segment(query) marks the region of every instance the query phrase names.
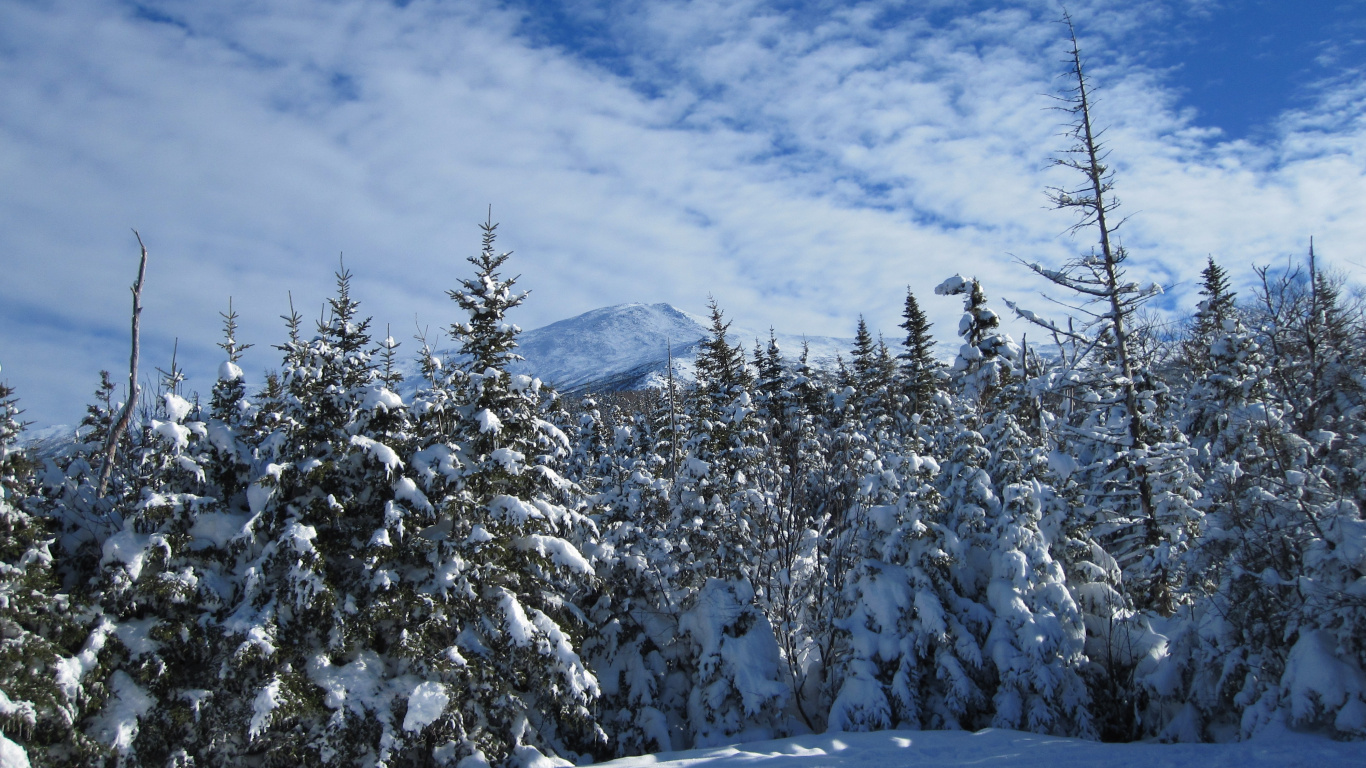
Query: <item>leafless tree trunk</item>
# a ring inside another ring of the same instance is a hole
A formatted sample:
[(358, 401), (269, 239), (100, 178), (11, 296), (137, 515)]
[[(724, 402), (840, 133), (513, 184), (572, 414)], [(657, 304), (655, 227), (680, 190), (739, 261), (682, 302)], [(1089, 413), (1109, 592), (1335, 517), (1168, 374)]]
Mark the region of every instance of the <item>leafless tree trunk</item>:
[(143, 288), (148, 255), (147, 250), (138, 232), (134, 229), (141, 251), (140, 265), (136, 281), (132, 287), (133, 305), (131, 328), (131, 347), (128, 398), (116, 422), (107, 437), (97, 491), (97, 497), (101, 498), (105, 495), (120, 437), (128, 428), (138, 398), (137, 371), (140, 347), (140, 336), (141, 294)]

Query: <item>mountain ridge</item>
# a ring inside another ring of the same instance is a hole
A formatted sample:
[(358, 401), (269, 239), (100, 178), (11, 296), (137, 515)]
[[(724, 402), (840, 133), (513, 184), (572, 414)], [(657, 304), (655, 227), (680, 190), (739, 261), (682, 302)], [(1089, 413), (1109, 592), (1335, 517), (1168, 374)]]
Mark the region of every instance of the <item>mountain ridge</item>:
[[(634, 302), (595, 309), (521, 334), (516, 352), (526, 358), (510, 367), (516, 372), (537, 376), (566, 395), (590, 391), (618, 391), (665, 387), (671, 354), (676, 378), (683, 384), (695, 381), (695, 366), (701, 342), (709, 336), (711, 321), (664, 303), (649, 304)], [(852, 346), (853, 338), (796, 335), (773, 333), (785, 358), (795, 359), (791, 352), (807, 344), (812, 367), (834, 367), (837, 357)], [(753, 338), (765, 345), (769, 336), (733, 326), (727, 332), (728, 339), (751, 351), (745, 340)]]

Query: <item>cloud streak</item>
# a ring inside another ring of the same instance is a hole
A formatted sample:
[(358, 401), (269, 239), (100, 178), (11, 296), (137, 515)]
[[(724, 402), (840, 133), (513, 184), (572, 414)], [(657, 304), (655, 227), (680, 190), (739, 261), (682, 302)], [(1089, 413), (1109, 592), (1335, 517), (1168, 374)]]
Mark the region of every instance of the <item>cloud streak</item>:
[[(364, 311), (405, 339), (416, 322), (436, 329), (455, 318), (443, 291), (463, 276), (488, 204), (532, 298), (517, 321), (530, 328), (608, 303), (665, 301), (698, 312), (710, 293), (741, 326), (848, 336), (859, 313), (894, 338), (905, 285), (913, 286), (944, 336), (956, 326), (957, 304), (933, 299), (931, 287), (955, 270), (978, 275), (992, 294), (1026, 301), (1041, 288), (1012, 259), (1059, 262), (1089, 243), (1061, 235), (1072, 222), (1045, 207), (1043, 188), (1064, 181), (1048, 160), (1059, 147), (1060, 114), (1049, 111), (1064, 48), (1051, 4), (1029, 2), (959, 11), (956, 4), (773, 5), (726, 2), (566, 5), (554, 17), (541, 8), (415, 1), (403, 6), (365, 2), (8, 3), (0, 12), (0, 238), (0, 365), (40, 423), (77, 419), (99, 369), (126, 365), (127, 285), (137, 264), (130, 226), (138, 226), (150, 246), (144, 369), (166, 364), (176, 335), (192, 386), (206, 392), (216, 359), (218, 316), (230, 294), (242, 317), (250, 371), (273, 366), (289, 289), (304, 316), (316, 317), (343, 251)], [(1222, 141), (1183, 110), (1163, 75), (1115, 54), (1115, 36), (1158, 18), (1147, 5), (1123, 14), (1075, 7), (1103, 94), (1100, 118), (1110, 129), (1135, 277), (1175, 284), (1167, 303), (1188, 306), (1206, 253), (1248, 279), (1248, 266), (1303, 251), (1311, 233), (1334, 263), (1353, 270), (1362, 256), (1366, 133), (1350, 83), (1324, 88), (1314, 106), (1280, 116), (1266, 141)]]

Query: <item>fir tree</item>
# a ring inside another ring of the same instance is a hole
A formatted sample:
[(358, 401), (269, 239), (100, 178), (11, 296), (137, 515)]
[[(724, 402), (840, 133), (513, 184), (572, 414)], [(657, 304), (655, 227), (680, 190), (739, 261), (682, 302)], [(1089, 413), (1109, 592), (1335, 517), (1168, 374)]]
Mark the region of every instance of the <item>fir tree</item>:
[[(0, 730), (0, 749), (7, 755), (21, 755), (34, 765), (79, 765), (102, 760), (106, 751), (81, 730), (85, 716), (100, 705), (109, 655), (100, 653), (108, 631), (102, 623), (91, 637), (91, 610), (79, 598), (63, 592), (54, 572), (53, 537), (45, 520), (25, 510), (33, 465), (15, 445), (23, 427), (12, 388), (0, 382), (0, 609)], [(88, 639), (92, 641), (89, 655), (77, 659)]]
[(908, 333), (903, 344), (906, 350), (898, 356), (902, 361), (902, 375), (905, 380), (910, 413), (922, 417), (929, 415), (936, 403), (936, 396), (939, 390), (939, 374), (941, 366), (934, 356), (934, 342), (930, 332), (932, 325), (920, 307), (914, 295), (908, 287), (901, 327)]
[(592, 539), (591, 522), (578, 511), (578, 488), (558, 474), (569, 448), (566, 434), (542, 416), (555, 397), (539, 380), (509, 372), (519, 331), (504, 314), (526, 299), (498, 271), (510, 255), (494, 251), (496, 224), (484, 223), (482, 252), (469, 260), (477, 272), (449, 295), (468, 316), (451, 328), (464, 356), (465, 385), (455, 434), (461, 468), (437, 502), (446, 532), (436, 540), (437, 573), (429, 588), (444, 596), (447, 630), (436, 625), (426, 647), (439, 647), (443, 641), (456, 663), (448, 705), (443, 708), (437, 732), (449, 736), (452, 756), (503, 765), (525, 762), (538, 753), (571, 754), (600, 745), (603, 737), (589, 710), (599, 693), (598, 682), (579, 657), (581, 613), (574, 601), (587, 592), (594, 570), (573, 542)]
[(1075, 142), (1054, 163), (1079, 174), (1083, 179), (1076, 187), (1051, 189), (1049, 196), (1055, 207), (1078, 214), (1072, 232), (1093, 229), (1099, 240), (1095, 247), (1056, 270), (1033, 264), (1027, 266), (1038, 275), (1078, 296), (1082, 328), (1063, 328), (1023, 309), (1020, 315), (1045, 327), (1073, 350), (1063, 352), (1071, 369), (1062, 376), (1069, 389), (1081, 392), (1084, 405), (1069, 414), (1069, 452), (1081, 460), (1090, 476), (1087, 502), (1096, 525), (1095, 532), (1123, 568), (1125, 595), (1141, 608), (1169, 614), (1178, 605), (1181, 577), (1177, 555), (1190, 545), (1190, 537), (1199, 527), (1199, 516), (1193, 505), (1198, 481), (1189, 470), (1189, 450), (1183, 437), (1165, 419), (1170, 402), (1165, 384), (1139, 362), (1138, 317), (1143, 305), (1162, 290), (1156, 285), (1141, 287), (1127, 279), (1124, 266), (1129, 254), (1118, 241), (1113, 172), (1093, 119), (1093, 93), (1070, 17), (1064, 16), (1070, 34), (1069, 77), (1076, 85), (1068, 90), (1061, 107), (1072, 116), (1069, 134)]

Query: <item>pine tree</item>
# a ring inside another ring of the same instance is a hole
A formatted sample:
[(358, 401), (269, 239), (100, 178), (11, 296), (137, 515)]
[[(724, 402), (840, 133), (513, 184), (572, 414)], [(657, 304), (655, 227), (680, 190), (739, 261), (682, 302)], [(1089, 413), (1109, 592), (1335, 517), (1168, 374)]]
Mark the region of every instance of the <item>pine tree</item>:
[(427, 674), (437, 655), (413, 639), (434, 617), (416, 576), (430, 572), (432, 543), (416, 534), (435, 522), (435, 509), (418, 488), (415, 467), (403, 460), (413, 441), (406, 404), (377, 378), (368, 326), (350, 292), (351, 275), (344, 267), (337, 272), (337, 290), (313, 340), (302, 339), (297, 312), (285, 317), (290, 328), (283, 371), (263, 400), (256, 467), (257, 474), (246, 491), (246, 518), (229, 543), (240, 552), (233, 601), (221, 610), (223, 683), (201, 715), (216, 736), (195, 756), (197, 761), (230, 764), (261, 754), (268, 764), (371, 761), (382, 764), (431, 753), (431, 704), (442, 699), (440, 676)]
[[(1296, 325), (1294, 314), (1269, 315), (1267, 347), (1230, 312), (1200, 357), (1207, 361), (1191, 392), (1185, 421), (1204, 460), (1210, 509), (1200, 546), (1186, 553), (1198, 598), (1185, 612), (1167, 664), (1148, 683), (1164, 710), (1164, 739), (1197, 740), (1231, 729), (1248, 737), (1282, 716), (1296, 723), (1323, 723), (1348, 736), (1366, 732), (1365, 691), (1321, 694), (1320, 678), (1304, 670), (1335, 669), (1343, 681), (1360, 676), (1366, 661), (1357, 638), (1366, 620), (1358, 600), (1348, 597), (1361, 569), (1350, 562), (1366, 539), (1357, 506), (1332, 486), (1336, 473), (1327, 466), (1336, 437), (1316, 433), (1317, 442), (1297, 434), (1295, 399), (1308, 377), (1307, 344), (1285, 344), (1284, 324)], [(1302, 369), (1291, 392), (1278, 396), (1277, 355), (1298, 356)], [(1304, 297), (1292, 291), (1269, 295), (1270, 280), (1263, 282), (1262, 306), (1289, 309), (1295, 302), (1278, 303), (1277, 299)]]
[(1065, 572), (1054, 556), (1054, 545), (1042, 531), (1045, 502), (1054, 496), (1048, 483), (1047, 434), (1028, 434), (1022, 424), (1045, 424), (1036, 381), (1028, 379), (1024, 351), (999, 329), (999, 316), (989, 308), (980, 282), (954, 276), (935, 289), (941, 295), (967, 295), (960, 333), (964, 341), (952, 372), (962, 394), (955, 421), (946, 426), (943, 445), (947, 459), (940, 482), (949, 524), (963, 542), (967, 567), (959, 582), (966, 598), (979, 601), (991, 612), (990, 629), (978, 639), (995, 675), (984, 676), (983, 689), (992, 696), (993, 726), (1094, 738), (1089, 696), (1079, 672), (1084, 658), (1085, 628), (1080, 611), (1066, 588)]
[(219, 490), (219, 497), (224, 504), (236, 508), (245, 509), (246, 501), (244, 494), (251, 479), (252, 448), (250, 444), (257, 408), (248, 401), (243, 371), (239, 365), (242, 353), (253, 345), (240, 343), (236, 340), (238, 315), (233, 308), (230, 297), (228, 311), (220, 314), (224, 321), (224, 341), (218, 345), (226, 354), (226, 359), (220, 364), (210, 398), (209, 418), (206, 426), (209, 448), (202, 461), (210, 480)]
[[(688, 691), (684, 669), (691, 661), (678, 634), (682, 592), (677, 586), (680, 562), (674, 541), (666, 534), (670, 517), (668, 472), (669, 462), (658, 454), (647, 414), (630, 418), (614, 407), (612, 437), (595, 464), (598, 481), (591, 503), (599, 529), (596, 591), (587, 615), (597, 630), (585, 637), (583, 652), (600, 683), (601, 695), (596, 704), (599, 721), (610, 735), (609, 753), (615, 757), (671, 750), (687, 744), (685, 723)], [(596, 424), (590, 428), (593, 434), (601, 434)], [(595, 421), (588, 412), (584, 421)]]
[(1181, 577), (1177, 555), (1189, 546), (1200, 518), (1192, 503), (1198, 495), (1198, 479), (1189, 470), (1189, 447), (1166, 419), (1165, 409), (1170, 407), (1167, 386), (1137, 360), (1139, 335), (1136, 325), (1142, 306), (1162, 289), (1156, 286), (1141, 287), (1127, 280), (1123, 266), (1129, 255), (1116, 238), (1114, 180), (1107, 153), (1094, 126), (1092, 85), (1069, 17), (1064, 16), (1070, 35), (1069, 76), (1076, 84), (1061, 101), (1072, 118), (1069, 134), (1075, 142), (1054, 164), (1079, 173), (1084, 179), (1077, 187), (1052, 189), (1049, 196), (1056, 207), (1079, 215), (1072, 232), (1094, 227), (1099, 244), (1057, 270), (1030, 263), (1030, 270), (1081, 298), (1082, 329), (1064, 328), (1019, 309), (1020, 315), (1043, 326), (1075, 350), (1067, 355), (1071, 369), (1062, 376), (1068, 388), (1081, 394), (1081, 405), (1068, 414), (1069, 452), (1082, 461), (1088, 476), (1087, 502), (1096, 527), (1094, 532), (1124, 569), (1124, 592), (1139, 608), (1171, 613), (1178, 603)]
[(578, 511), (580, 490), (557, 472), (568, 454), (568, 436), (542, 416), (556, 397), (535, 378), (509, 372), (519, 329), (506, 320), (506, 312), (526, 300), (498, 272), (510, 254), (494, 251), (496, 224), (484, 223), (482, 252), (469, 260), (477, 272), (449, 294), (468, 318), (452, 325), (452, 336), (460, 345), (465, 375), (455, 432), (460, 468), (437, 502), (446, 534), (435, 539), (437, 572), (428, 588), (443, 596), (445, 626), (433, 626), (423, 646), (450, 648), (452, 685), (435, 732), (448, 737), (452, 757), (508, 766), (542, 753), (569, 754), (600, 746), (604, 735), (594, 722), (590, 708), (600, 692), (597, 681), (579, 657), (581, 610), (574, 604), (589, 588), (594, 570), (573, 542), (592, 539), (591, 522)]
[(906, 350), (900, 355), (909, 403), (909, 413), (924, 418), (931, 413), (936, 404), (939, 390), (939, 374), (941, 366), (934, 356), (934, 342), (930, 332), (932, 325), (920, 307), (914, 295), (908, 286), (905, 307), (903, 313), (904, 322), (899, 326), (908, 333), (903, 344)]
[(1226, 321), (1233, 319), (1236, 311), (1236, 293), (1230, 290), (1227, 274), (1210, 256), (1206, 267), (1202, 272), (1202, 287), (1199, 295), (1206, 297), (1199, 304), (1195, 316), (1195, 336), (1209, 343), (1213, 337), (1222, 332)]
[[(45, 520), (26, 511), (33, 464), (15, 445), (23, 427), (12, 388), (0, 382), (0, 609), (0, 729), (0, 751), (7, 755), (21, 755), (34, 765), (82, 765), (102, 760), (105, 750), (81, 730), (82, 719), (101, 702), (108, 655), (99, 653), (108, 634), (101, 624), (92, 638), (89, 607), (78, 598), (62, 591), (54, 572), (53, 537)], [(79, 656), (88, 639), (93, 640), (87, 656)]]
[(754, 414), (755, 409), (751, 392), (754, 381), (741, 348), (731, 346), (727, 335), (729, 324), (714, 300), (710, 304), (712, 328), (709, 336), (702, 341), (696, 366), (697, 384), (690, 398), (693, 434), (686, 448), (685, 470), (678, 483), (679, 502), (683, 506), (681, 527), (695, 560), (691, 565), (697, 577), (692, 586), (698, 586), (707, 578), (730, 580), (747, 578), (746, 565), (751, 561), (753, 504), (741, 491), (756, 468), (761, 436)]
[(184, 377), (173, 360), (170, 370), (164, 370), (157, 407), (143, 427), (143, 438), (136, 447), (140, 502), (121, 511), (121, 526), (103, 542), (100, 569), (92, 582), (103, 615), (110, 623), (123, 655), (108, 681), (112, 697), (90, 726), (92, 732), (115, 748), (118, 764), (173, 764), (198, 752), (212, 736), (200, 730), (199, 706), (208, 690), (216, 688), (214, 612), (225, 607), (221, 591), (232, 564), (204, 535), (196, 536), (203, 520), (222, 518), (217, 489), (211, 485), (199, 461), (208, 453), (203, 444), (208, 435), (204, 424), (194, 419), (194, 406), (175, 392)]
[(690, 658), (682, 663), (695, 671), (689, 696), (688, 719), (695, 745), (719, 744), (741, 733), (774, 734), (789, 690), (781, 681), (780, 653), (768, 617), (759, 608), (758, 573), (762, 568), (762, 545), (755, 540), (762, 519), (771, 510), (773, 482), (757, 478), (764, 470), (761, 460), (767, 439), (766, 426), (759, 423), (754, 398), (754, 377), (739, 346), (732, 347), (727, 336), (729, 325), (713, 299), (711, 307), (711, 334), (702, 341), (697, 363), (697, 383), (688, 400), (690, 434), (675, 483), (669, 535), (678, 542), (683, 565), (678, 575), (678, 586), (686, 591), (678, 628), (688, 637)]

